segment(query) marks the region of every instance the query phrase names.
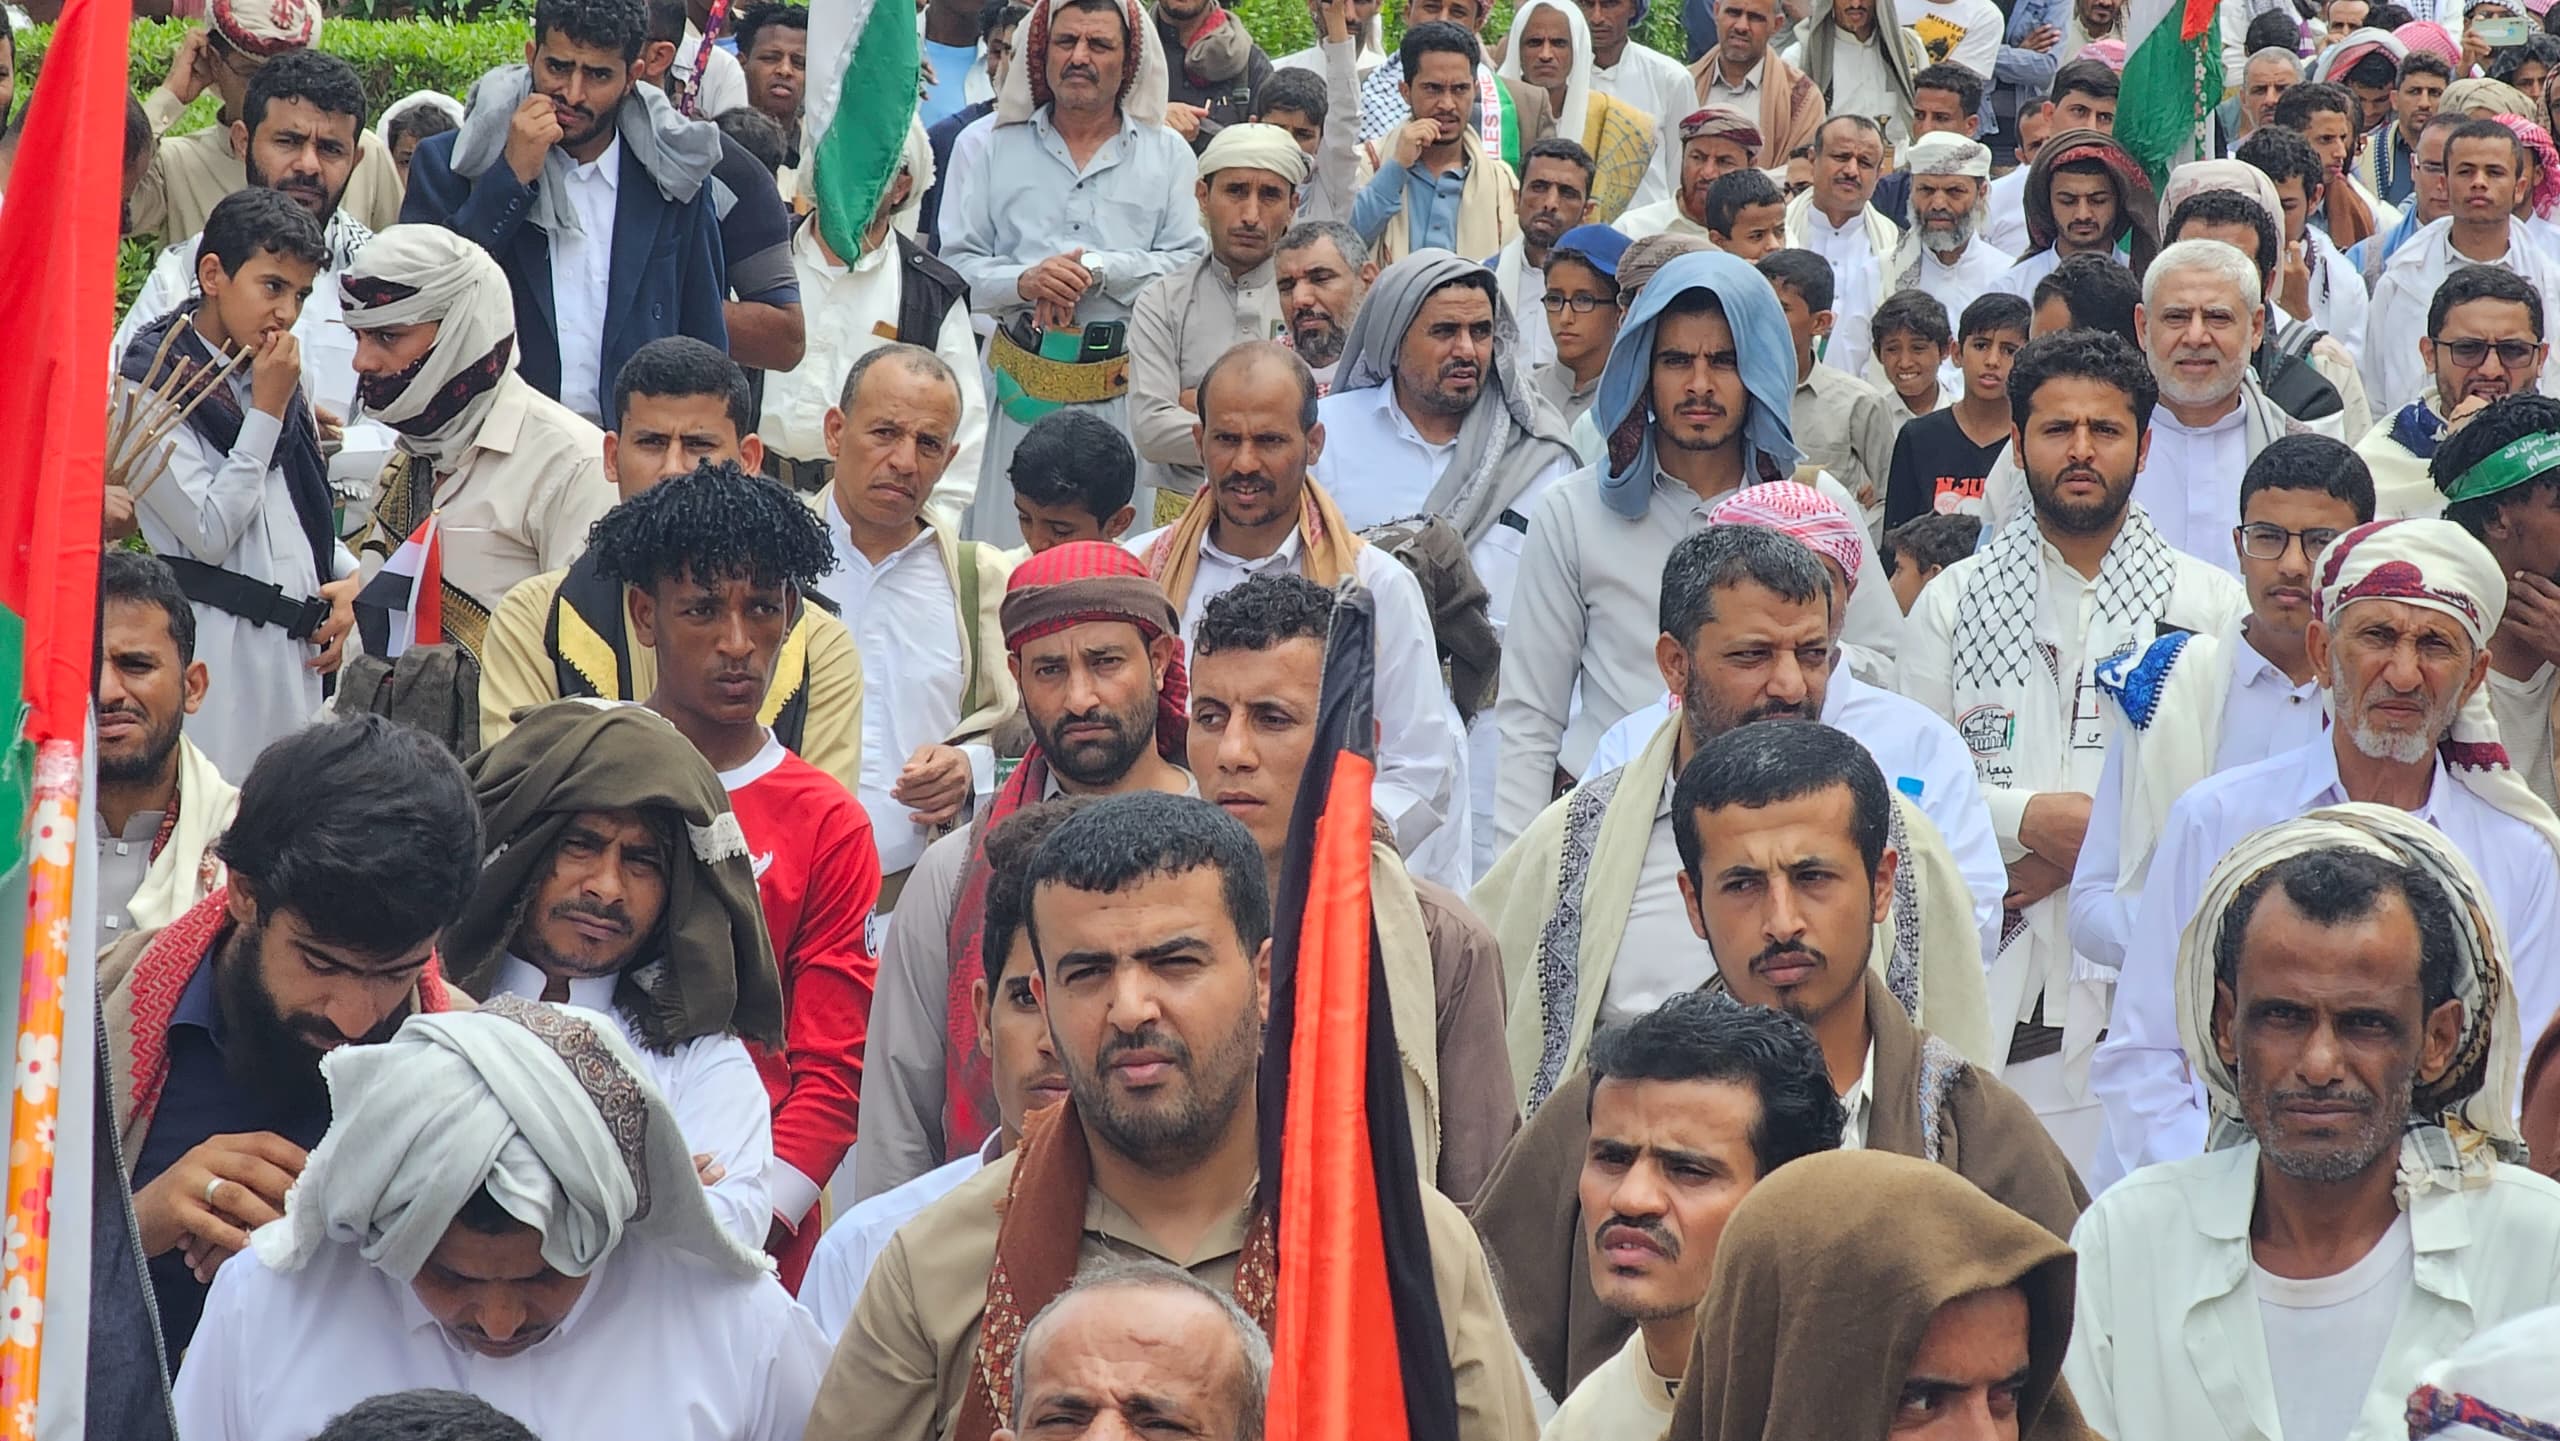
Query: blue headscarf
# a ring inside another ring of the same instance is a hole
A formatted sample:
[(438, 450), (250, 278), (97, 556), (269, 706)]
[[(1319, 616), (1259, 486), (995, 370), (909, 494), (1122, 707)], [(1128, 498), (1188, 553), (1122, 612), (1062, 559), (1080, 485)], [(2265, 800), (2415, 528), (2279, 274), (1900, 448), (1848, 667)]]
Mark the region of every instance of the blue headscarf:
[[(1684, 292), (1703, 289), (1714, 294), (1734, 337), (1748, 400), (1740, 440), (1746, 484), (1760, 478), (1764, 456), (1784, 476), (1791, 473), (1804, 455), (1791, 436), (1791, 406), (1798, 376), (1795, 342), (1773, 288), (1752, 265), (1718, 250), (1679, 255), (1647, 281), (1616, 335), (1592, 412), (1605, 439), (1642, 411), (1649, 397), (1654, 332), (1660, 313)], [(1640, 424), (1641, 439), (1631, 462), (1621, 468), (1603, 468), (1602, 497), (1613, 511), (1632, 520), (1646, 511), (1657, 468), (1652, 425)]]

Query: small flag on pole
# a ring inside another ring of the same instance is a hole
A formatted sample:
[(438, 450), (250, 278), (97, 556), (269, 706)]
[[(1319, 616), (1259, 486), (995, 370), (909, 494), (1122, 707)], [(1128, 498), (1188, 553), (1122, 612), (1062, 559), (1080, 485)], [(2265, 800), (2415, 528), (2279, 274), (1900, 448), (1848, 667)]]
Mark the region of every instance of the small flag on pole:
[(1457, 1409), (1379, 948), (1371, 914), (1370, 880), (1375, 764), (1373, 602), (1366, 590), (1346, 584), (1330, 624), (1312, 754), (1302, 778), (1275, 901), (1270, 1012), (1260, 1089), (1262, 1176), (1279, 1178), (1278, 1288), (1267, 1432), (1299, 1441), (1441, 1441), (1458, 1435)]
[(354, 603), (359, 632), (366, 654), (393, 661), (411, 647), (443, 644), (441, 555), (437, 516), (431, 513), (387, 560), (380, 571), (360, 591)]
[(812, 0), (808, 37), (809, 79), (804, 117), (806, 165), (815, 167), (809, 188), (817, 198), (816, 223), (828, 248), (847, 261), (864, 253), (863, 237), (895, 177), (918, 104), (922, 62), (916, 17), (909, 5), (878, 0)]

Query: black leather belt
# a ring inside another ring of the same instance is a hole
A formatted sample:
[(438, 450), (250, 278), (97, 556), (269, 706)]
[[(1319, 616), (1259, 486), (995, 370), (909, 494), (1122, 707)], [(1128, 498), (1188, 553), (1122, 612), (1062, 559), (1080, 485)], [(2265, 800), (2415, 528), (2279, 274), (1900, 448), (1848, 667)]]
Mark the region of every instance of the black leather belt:
[(322, 598), (290, 598), (279, 584), (258, 581), (222, 568), (177, 556), (160, 556), (175, 574), (181, 590), (192, 602), (207, 605), (250, 621), (257, 626), (279, 626), (291, 640), (308, 640), (326, 620), (331, 606)]

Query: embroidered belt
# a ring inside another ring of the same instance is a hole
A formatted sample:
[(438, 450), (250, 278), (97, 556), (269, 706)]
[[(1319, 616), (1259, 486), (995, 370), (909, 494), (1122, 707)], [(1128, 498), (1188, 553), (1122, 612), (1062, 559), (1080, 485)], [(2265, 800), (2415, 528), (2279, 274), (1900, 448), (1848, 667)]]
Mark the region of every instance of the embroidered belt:
[(1128, 358), (1125, 354), (1106, 360), (1081, 364), (1049, 358), (1022, 348), (1000, 327), (991, 340), (988, 359), (997, 379), (997, 401), (1011, 418), (1028, 425), (1061, 406), (1099, 403), (1124, 398), (1129, 391)]

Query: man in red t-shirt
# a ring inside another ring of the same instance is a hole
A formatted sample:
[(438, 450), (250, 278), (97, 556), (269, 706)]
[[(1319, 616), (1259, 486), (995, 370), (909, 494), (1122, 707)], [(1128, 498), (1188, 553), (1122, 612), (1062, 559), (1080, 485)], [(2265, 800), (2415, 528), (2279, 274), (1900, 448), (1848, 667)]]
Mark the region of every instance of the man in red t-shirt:
[[(658, 683), (645, 704), (671, 721), (721, 775), (751, 862), (784, 988), (785, 1041), (780, 1053), (752, 1047), (773, 1102), (773, 1230), (768, 1240), (787, 1286), (796, 1287), (817, 1239), (815, 1203), (855, 1138), (861, 1061), (877, 968), (865, 934), (881, 883), (869, 818), (840, 783), (784, 748), (756, 717), (785, 638), (818, 577), (833, 567), (833, 549), (815, 513), (775, 482), (718, 461), (623, 502), (596, 525), (589, 548), (606, 578), (627, 584), (632, 637), (657, 652)], [(695, 846), (739, 843), (716, 833), (695, 836)]]

